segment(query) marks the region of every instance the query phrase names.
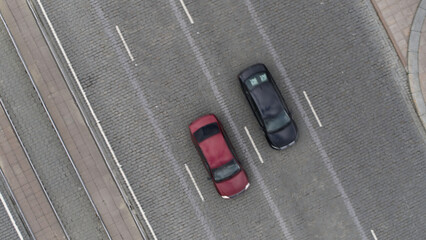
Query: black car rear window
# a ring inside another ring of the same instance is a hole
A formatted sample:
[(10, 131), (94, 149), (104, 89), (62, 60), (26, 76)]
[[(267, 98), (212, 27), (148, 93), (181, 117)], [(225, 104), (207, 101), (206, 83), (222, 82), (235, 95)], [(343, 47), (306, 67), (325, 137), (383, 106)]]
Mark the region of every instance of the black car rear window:
[(220, 131), (217, 123), (211, 123), (197, 130), (194, 134), (194, 136), (198, 143), (200, 143), (206, 139), (210, 137), (219, 133)]

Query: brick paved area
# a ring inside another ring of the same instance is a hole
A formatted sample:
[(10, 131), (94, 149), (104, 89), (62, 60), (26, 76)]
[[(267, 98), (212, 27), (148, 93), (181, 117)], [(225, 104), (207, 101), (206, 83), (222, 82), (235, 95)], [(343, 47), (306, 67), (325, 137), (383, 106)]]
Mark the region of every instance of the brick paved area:
[(21, 147), (13, 132), (12, 128), (2, 108), (0, 111), (0, 157), (0, 164), (19, 204), (34, 234), (37, 239), (64, 239), (65, 236), (57, 219), (43, 192), (29, 163), (23, 152)]
[[(141, 235), (109, 171), (95, 143), (88, 130), (80, 113), (73, 100), (50, 52), (37, 26), (30, 10), (24, 0), (17, 1), (0, 1), (1, 10), (23, 56), (49, 110), (79, 171), (113, 239), (141, 239)], [(76, 207), (75, 212), (85, 209)], [(88, 224), (81, 228), (88, 227), (96, 230)], [(75, 234), (81, 230), (74, 229)]]
[(77, 239), (87, 238), (94, 239), (105, 239), (106, 235), (73, 168), (56, 134), (42, 105), (8, 36), (3, 25), (0, 34), (2, 45), (0, 55), (2, 59), (9, 59), (1, 65), (0, 94), (22, 140), (23, 144), (26, 148), (33, 164), (42, 181), (51, 200), (70, 237)]
[[(426, 102), (426, 25), (423, 21), (423, 27), (420, 34), (420, 39), (419, 43), (416, 41), (414, 42), (420, 46), (408, 46), (410, 35), (413, 31), (414, 17), (417, 11), (424, 12), (420, 5), (422, 1), (420, 0), (371, 0), (375, 6), (379, 16), (388, 33), (389, 37), (392, 41), (397, 52), (400, 57), (401, 61), (406, 67), (409, 74), (415, 74), (417, 77), (410, 79), (410, 81), (416, 81), (416, 84), (411, 83), (412, 96), (416, 109), (426, 129), (426, 116), (424, 116), (426, 109), (424, 109), (424, 102)], [(416, 59), (415, 60), (411, 59), (415, 65), (416, 72), (410, 72), (408, 65), (407, 67), (408, 61), (407, 57), (409, 48), (414, 49), (413, 55)], [(423, 94), (423, 100), (421, 95), (417, 98), (417, 94)], [(416, 35), (418, 30), (414, 30)]]
[[(19, 213), (9, 197), (10, 195), (5, 182), (3, 180), (0, 176), (0, 192), (3, 198), (6, 203), (8, 208), (17, 227), (19, 232), (24, 239), (31, 239), (30, 235), (29, 235), (24, 226), (24, 224), (20, 217)], [(2, 201), (0, 201), (0, 229), (1, 239), (17, 239), (19, 240), (19, 236), (8, 215)], [(54, 239), (52, 238), (43, 238), (46, 239)], [(48, 236), (47, 234), (43, 236)], [(46, 224), (47, 226), (47, 221)]]
[(405, 66), (407, 62), (408, 40), (412, 21), (416, 10), (420, 0), (371, 0), (376, 3), (385, 23), (390, 31), (391, 36), (395, 42), (396, 46), (395, 46), (400, 53), (403, 59), (401, 60)]

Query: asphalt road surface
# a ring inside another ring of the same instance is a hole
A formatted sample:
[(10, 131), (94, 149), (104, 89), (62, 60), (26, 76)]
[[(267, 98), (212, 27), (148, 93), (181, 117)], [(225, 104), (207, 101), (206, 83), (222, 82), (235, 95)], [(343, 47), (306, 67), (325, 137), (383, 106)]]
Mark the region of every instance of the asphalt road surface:
[[(45, 24), (59, 55), (72, 76), (68, 59), (75, 73), (73, 89), (83, 97), (77, 86), (79, 81), (144, 211), (151, 237), (161, 239), (373, 239), (425, 239), (426, 207), (424, 201), (426, 194), (426, 141), (407, 97), (406, 74), (388, 40), (369, 1), (338, 0), (308, 1), (183, 1), (149, 1), (41, 0), (42, 5), (34, 0), (34, 6)], [(210, 182), (189, 137), (188, 123), (206, 113), (215, 113), (223, 123), (248, 173), (252, 185), (246, 193), (231, 201), (221, 199)], [(257, 62), (266, 64), (275, 78), (298, 124), (299, 138), (297, 144), (283, 151), (275, 151), (268, 146), (241, 90), (236, 76), (243, 69)], [(48, 17), (67, 56), (62, 53), (51, 28), (47, 24)], [(249, 131), (264, 163), (259, 158), (244, 128)], [(202, 195), (198, 193), (186, 168), (186, 163)]]

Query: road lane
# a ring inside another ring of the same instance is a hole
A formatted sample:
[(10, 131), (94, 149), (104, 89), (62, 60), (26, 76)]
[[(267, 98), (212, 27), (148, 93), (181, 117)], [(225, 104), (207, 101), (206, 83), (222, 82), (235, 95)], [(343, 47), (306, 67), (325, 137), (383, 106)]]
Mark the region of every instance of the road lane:
[[(323, 145), (317, 133), (313, 127), (311, 122), (307, 116), (306, 118), (306, 111), (301, 105), (300, 99), (293, 86), (292, 82), (289, 78), (285, 69), (267, 33), (266, 33), (262, 23), (259, 18), (255, 9), (250, 0), (246, 0), (245, 2), (252, 19), (255, 23), (258, 30), (266, 46), (269, 53), (273, 58), (275, 66), (279, 69), (280, 74), (286, 85), (293, 100), (296, 105), (297, 109), (303, 117), (304, 122), (317, 148), (323, 162), (329, 174), (332, 178), (333, 182), (339, 193), (345, 205), (346, 209), (358, 231), (362, 240), (368, 240), (364, 230), (359, 221), (358, 217), (348, 196), (336, 172), (332, 162), (323, 146)], [(320, 127), (322, 126), (307, 96), (305, 90), (303, 92), (315, 116), (319, 123)]]
[[(426, 140), (413, 121), (414, 113), (411, 106), (406, 105), (405, 100), (408, 90), (399, 86), (406, 86), (407, 82), (406, 74), (384, 32), (369, 1), (358, 2), (348, 1), (324, 1), (324, 4), (312, 4), (309, 0), (296, 3), (276, 4), (267, 5), (256, 3), (253, 7), (258, 10), (261, 21), (277, 23), (280, 19), (282, 24), (270, 24), (265, 27), (267, 33), (276, 36), (271, 38), (272, 44), (281, 48), (280, 56), (287, 67), (290, 79), (294, 79), (295, 87), (299, 91), (307, 90), (311, 99), (315, 97), (315, 108), (321, 110), (321, 120), (324, 125), (318, 132), (348, 195), (363, 226), (366, 230), (371, 226), (384, 239), (423, 239), (425, 233), (419, 223), (424, 223), (426, 211), (422, 199), (426, 192), (425, 162), (426, 156)], [(296, 17), (302, 19), (300, 24), (291, 20)], [(266, 14), (269, 8), (274, 8), (277, 12)], [(280, 87), (286, 88), (282, 81)]]
[[(208, 3), (201, 6), (199, 5), (200, 9), (213, 9), (217, 10), (210, 14), (204, 13), (203, 18), (205, 23), (209, 23), (214, 22), (214, 25), (205, 24), (200, 27), (195, 26), (194, 32), (200, 32), (198, 39), (202, 47), (204, 53), (209, 56), (207, 65), (211, 67), (213, 72), (220, 72), (223, 77), (216, 77), (220, 87), (219, 90), (226, 93), (225, 95), (229, 102), (235, 102), (235, 96), (242, 95), (236, 79), (232, 82), (233, 77), (241, 70), (230, 69), (229, 66), (238, 65), (238, 62), (243, 62), (247, 59), (253, 59), (251, 65), (259, 60), (254, 56), (248, 57), (242, 49), (256, 49), (257, 53), (265, 58), (269, 54), (263, 45), (262, 39), (258, 40), (254, 38), (259, 37), (255, 27), (249, 32), (250, 26), (245, 26), (240, 23), (250, 23), (250, 17), (247, 19), (243, 13), (238, 17), (231, 14), (231, 11), (236, 11), (237, 6), (227, 6)], [(334, 214), (335, 221), (344, 224), (336, 224), (330, 221), (326, 223), (316, 220), (311, 224), (294, 224), (295, 229), (299, 228), (297, 232), (305, 233), (310, 235), (315, 236), (315, 231), (311, 231), (314, 227), (326, 225), (330, 229), (335, 229), (336, 232), (324, 231), (325, 236), (322, 238), (329, 238), (334, 236), (349, 234), (359, 235), (353, 232), (347, 227), (353, 223), (340, 198), (341, 203), (337, 205), (334, 203), (329, 205), (321, 202), (325, 206), (318, 206), (330, 214)], [(311, 176), (307, 177), (302, 174), (292, 179), (287, 176), (284, 181), (291, 184), (297, 191), (300, 195), (304, 194), (303, 182), (312, 182), (310, 178), (316, 179), (320, 179), (320, 182), (327, 182), (327, 184), (317, 184), (322, 187), (326, 186), (327, 191), (332, 197), (338, 195), (336, 187), (328, 183), (332, 176), (335, 183), (335, 175), (330, 175), (320, 163), (317, 176)], [(306, 214), (301, 210), (295, 210), (294, 206), (299, 204), (294, 202), (291, 204), (287, 203), (289, 205), (286, 209), (281, 204), (281, 210), (287, 215), (292, 211), (302, 219), (302, 223), (306, 221), (304, 218), (312, 219), (311, 213)], [(311, 149), (308, 159), (310, 167), (317, 166), (315, 161), (321, 161), (318, 151), (315, 146)], [(248, 114), (234, 109), (234, 116), (238, 119), (248, 119), (252, 116), (251, 112)], [(269, 177), (269, 184), (275, 189), (280, 189), (280, 191), (286, 191), (278, 182), (273, 180), (275, 177)], [(292, 155), (285, 154), (285, 159), (289, 159), (292, 161), (300, 161), (301, 154)], [(279, 169), (281, 164), (277, 164), (269, 171), (262, 172), (267, 176)], [(223, 58), (219, 57), (215, 58), (212, 52), (218, 49), (225, 49), (219, 53)], [(310, 196), (314, 199), (319, 199), (324, 198), (319, 192)], [(245, 39), (231, 38), (235, 36), (244, 35), (251, 37)], [(305, 148), (314, 144), (313, 143), (305, 144), (300, 143), (305, 147), (304, 152), (310, 152)], [(204, 34), (202, 32), (216, 32), (213, 36)], [(300, 169), (300, 165), (289, 171), (296, 172)], [(222, 29), (215, 31), (218, 26), (227, 26)], [(273, 157), (276, 159), (282, 159), (284, 154), (282, 155)], [(336, 206), (339, 206), (339, 211), (331, 208)], [(323, 202), (331, 203), (326, 197)], [(309, 135), (305, 141), (312, 141)], [(219, 64), (222, 60), (226, 63), (223, 65)], [(298, 183), (294, 183), (294, 179), (299, 179)], [(288, 195), (297, 196), (294, 192)], [(248, 45), (243, 40), (249, 40)], [(232, 83), (235, 87), (229, 87)], [(287, 153), (287, 150), (280, 153)], [(232, 36), (227, 34), (232, 32)], [(249, 117), (244, 118), (245, 114)], [(238, 68), (242, 69), (247, 66)], [(315, 216), (319, 218), (322, 216)]]

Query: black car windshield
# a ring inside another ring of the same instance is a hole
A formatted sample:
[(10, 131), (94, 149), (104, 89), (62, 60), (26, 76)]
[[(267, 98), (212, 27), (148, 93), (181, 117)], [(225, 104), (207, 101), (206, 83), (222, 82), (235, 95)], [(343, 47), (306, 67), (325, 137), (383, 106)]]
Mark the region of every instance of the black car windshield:
[(220, 182), (230, 178), (236, 174), (242, 169), (240, 167), (234, 158), (232, 160), (222, 166), (218, 167), (219, 168), (212, 169), (213, 177), (215, 181), (216, 182)]
[(210, 137), (219, 133), (220, 131), (217, 123), (211, 123), (197, 130), (194, 134), (194, 136), (197, 142), (200, 143), (206, 139)]
[(268, 133), (272, 133), (279, 130), (285, 126), (290, 123), (291, 120), (287, 113), (284, 110), (275, 116), (271, 118), (265, 119), (265, 126)]
[(262, 83), (267, 82), (268, 82), (268, 78), (266, 73), (264, 72), (252, 76), (247, 80), (245, 82), (246, 87), (247, 85), (248, 90), (251, 90)]

